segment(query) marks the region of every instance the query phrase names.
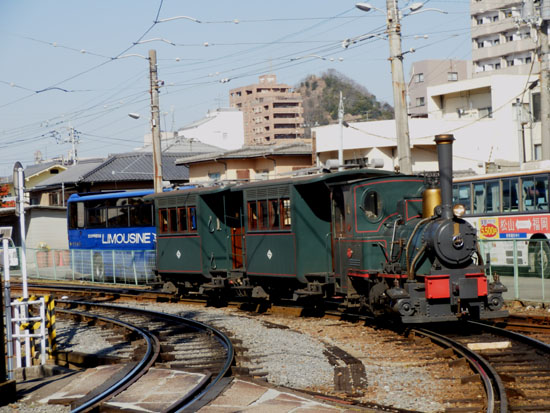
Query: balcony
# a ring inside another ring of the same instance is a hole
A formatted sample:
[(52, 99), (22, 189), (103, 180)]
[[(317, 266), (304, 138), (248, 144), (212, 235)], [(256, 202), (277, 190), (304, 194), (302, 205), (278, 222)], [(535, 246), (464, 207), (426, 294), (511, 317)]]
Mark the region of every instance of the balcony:
[(472, 50), (472, 59), (475, 63), (475, 61), (500, 57), (524, 51), (533, 50), (536, 46), (532, 39), (523, 39), (520, 40), (509, 42), (489, 47), (485, 47), (477, 49)]
[(521, 1), (513, 0), (493, 0), (489, 1), (485, 0), (486, 1), (470, 1), (470, 14), (474, 15), (488, 11), (504, 9), (509, 8), (514, 6), (519, 7), (521, 6)]
[(508, 31), (516, 31), (517, 28), (514, 22), (514, 18), (506, 18), (493, 23), (491, 23), (480, 25), (473, 25), (471, 28), (471, 38), (475, 40), (477, 37), (500, 33)]

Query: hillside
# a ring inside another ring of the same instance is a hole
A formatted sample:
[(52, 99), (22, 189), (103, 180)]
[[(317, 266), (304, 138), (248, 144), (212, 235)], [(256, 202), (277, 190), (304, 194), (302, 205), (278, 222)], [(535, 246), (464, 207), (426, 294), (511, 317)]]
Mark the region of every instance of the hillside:
[(308, 127), (334, 123), (338, 118), (339, 94), (341, 90), (344, 97), (344, 120), (351, 121), (393, 119), (394, 114), (392, 106), (384, 102), (380, 102), (364, 87), (335, 70), (328, 70), (319, 77), (315, 75), (309, 75), (294, 89), (302, 94), (304, 110), (304, 122)]

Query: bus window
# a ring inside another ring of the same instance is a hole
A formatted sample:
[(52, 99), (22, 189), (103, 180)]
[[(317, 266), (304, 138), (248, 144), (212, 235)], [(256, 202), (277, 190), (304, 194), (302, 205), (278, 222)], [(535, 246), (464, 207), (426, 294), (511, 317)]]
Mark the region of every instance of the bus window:
[(519, 202), (518, 197), (518, 188), (519, 184), (517, 178), (508, 178), (502, 180), (503, 207), (503, 212), (511, 212), (518, 211)]
[(149, 202), (145, 202), (139, 198), (130, 198), (129, 214), (130, 222), (129, 227), (148, 227), (153, 226), (152, 212), (152, 204)]
[(69, 229), (73, 229), (84, 228), (84, 202), (74, 202), (69, 204)]
[(530, 211), (535, 210), (536, 204), (536, 197), (535, 182), (534, 178), (525, 178), (522, 180), (523, 196), (523, 211)]
[(485, 208), (485, 200), (486, 198), (485, 187), (484, 183), (475, 183), (474, 186), (474, 208), (473, 213), (476, 214), (481, 214), (484, 212)]
[(548, 210), (548, 176), (547, 175), (543, 176), (539, 176), (535, 177), (535, 192), (536, 210)]
[(491, 181), (486, 184), (486, 212), (500, 212), (500, 186), (499, 181)]
[(111, 207), (107, 209), (107, 226), (110, 228), (121, 228), (128, 227), (128, 214), (127, 216), (128, 208), (121, 208)]
[(106, 228), (106, 216), (105, 209), (95, 208), (87, 210), (87, 228)]
[(454, 202), (464, 205), (466, 214), (471, 214), (471, 207), (470, 184), (459, 184), (455, 186)]

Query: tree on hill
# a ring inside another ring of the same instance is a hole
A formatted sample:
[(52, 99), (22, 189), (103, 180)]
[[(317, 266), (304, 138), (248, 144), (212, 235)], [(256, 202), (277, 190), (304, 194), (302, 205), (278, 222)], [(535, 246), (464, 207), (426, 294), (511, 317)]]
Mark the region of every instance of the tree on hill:
[(307, 131), (311, 126), (326, 125), (332, 123), (338, 119), (339, 94), (341, 90), (344, 97), (345, 114), (344, 119), (348, 121), (380, 120), (387, 119), (393, 119), (394, 113), (392, 106), (384, 102), (380, 102), (363, 86), (335, 70), (331, 69), (319, 76), (309, 75), (295, 89), (302, 94), (304, 110), (304, 120)]

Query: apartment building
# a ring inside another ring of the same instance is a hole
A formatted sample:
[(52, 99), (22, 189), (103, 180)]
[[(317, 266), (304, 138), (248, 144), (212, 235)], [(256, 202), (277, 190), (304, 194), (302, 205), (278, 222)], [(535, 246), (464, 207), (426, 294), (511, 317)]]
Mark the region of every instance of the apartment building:
[(412, 63), (410, 73), (408, 84), (408, 98), (409, 96), (408, 111), (410, 117), (428, 117), (427, 102), (428, 104), (427, 88), (432, 86), (465, 80), (471, 72), (470, 65), (470, 61), (450, 59), (433, 59), (429, 60), (424, 60)]
[(522, 2), (517, 0), (470, 0), (473, 73), (474, 76), (483, 76), (493, 74), (496, 70), (498, 74), (521, 74), (538, 73), (539, 67), (535, 52), (536, 45), (535, 32), (525, 25), (518, 25), (518, 20), (521, 16), (521, 8)]
[(259, 77), (259, 83), (230, 90), (230, 106), (243, 111), (244, 135), (245, 145), (271, 144), (283, 142), (287, 143), (291, 140), (304, 139), (302, 96), (298, 93), (293, 91), (289, 85), (277, 83), (276, 75), (268, 74)]

